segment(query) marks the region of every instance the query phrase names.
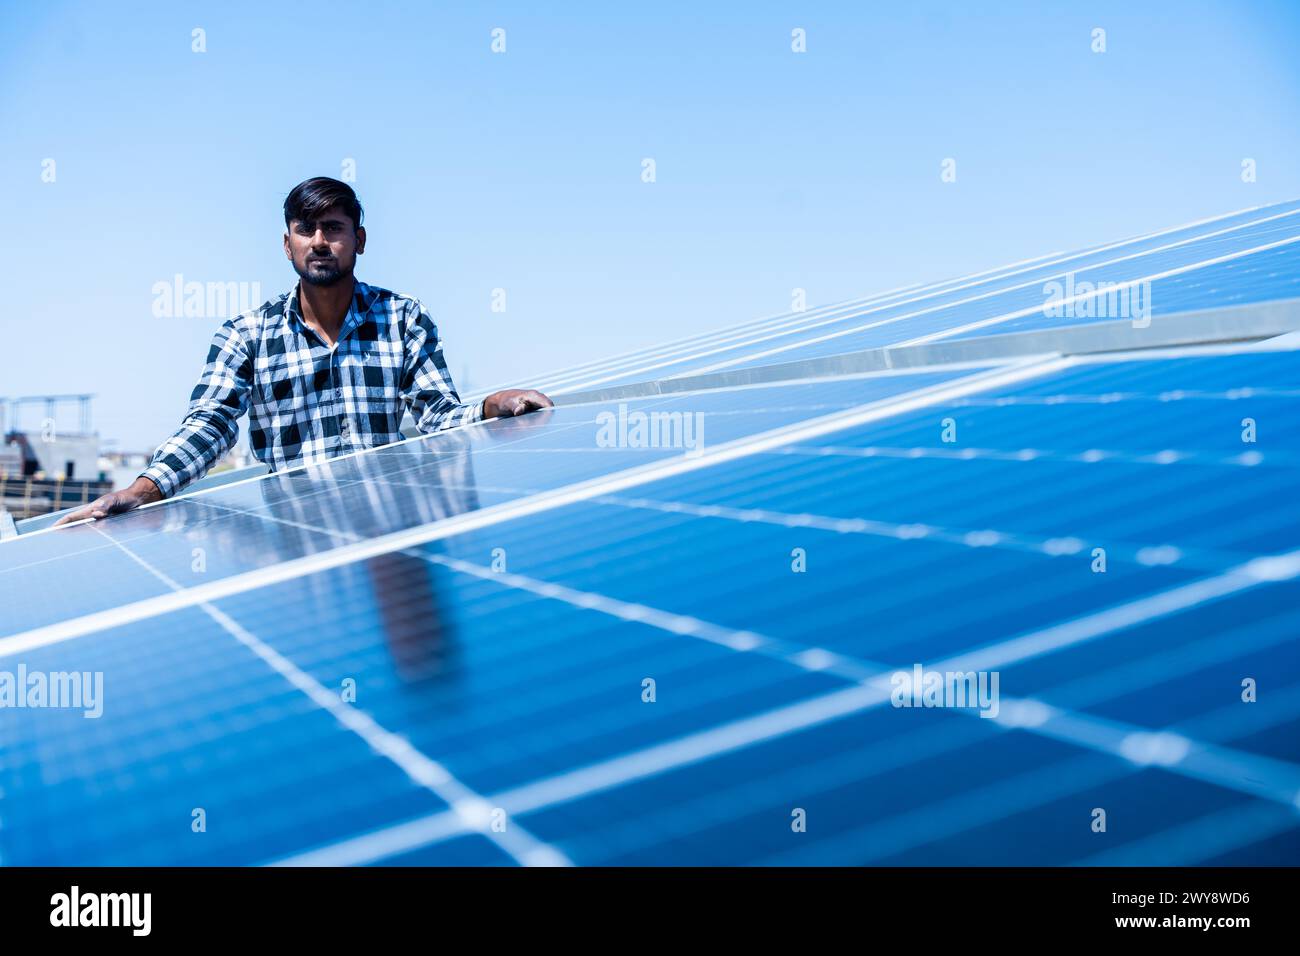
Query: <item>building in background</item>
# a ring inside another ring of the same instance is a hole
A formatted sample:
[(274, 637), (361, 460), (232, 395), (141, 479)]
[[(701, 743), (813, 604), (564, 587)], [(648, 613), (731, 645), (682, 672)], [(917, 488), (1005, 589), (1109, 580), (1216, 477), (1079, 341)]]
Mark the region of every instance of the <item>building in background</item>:
[[(16, 520), (87, 503), (111, 489), (113, 477), (101, 466), (99, 437), (92, 427), (90, 394), (47, 395), (0, 399), (0, 506), (0, 510)], [(78, 413), (76, 423), (71, 425), (66, 409), (74, 405)], [(33, 407), (39, 408), (44, 414), (38, 419), (32, 413)]]

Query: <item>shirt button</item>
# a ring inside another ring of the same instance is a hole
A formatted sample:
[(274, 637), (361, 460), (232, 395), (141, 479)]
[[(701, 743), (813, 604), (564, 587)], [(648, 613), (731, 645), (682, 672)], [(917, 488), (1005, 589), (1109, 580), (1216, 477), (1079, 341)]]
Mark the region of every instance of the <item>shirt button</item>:
[(349, 429), (349, 425), (348, 420), (345, 418), (341, 420), (340, 429), (342, 433), (347, 433)]

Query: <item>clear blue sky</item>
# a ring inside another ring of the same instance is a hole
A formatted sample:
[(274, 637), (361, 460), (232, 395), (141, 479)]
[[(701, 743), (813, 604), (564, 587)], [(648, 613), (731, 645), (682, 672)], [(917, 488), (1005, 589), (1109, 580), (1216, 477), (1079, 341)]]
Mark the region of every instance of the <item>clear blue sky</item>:
[[(260, 282), (265, 298), (291, 287), (295, 277), (280, 251), (282, 196), (304, 177), (339, 174), (351, 157), (370, 235), (359, 277), (422, 298), (438, 322), (459, 384), (527, 383), (535, 373), (786, 310), (795, 286), (815, 305), (1116, 238), (1300, 194), (1300, 10), (1295, 3), (1013, 3), (1004, 4), (730, 3), (578, 4), (494, 3), (21, 3), (0, 1), (0, 168), (6, 200), (0, 394), (94, 391), (100, 434), (126, 449), (150, 449), (178, 424), (218, 318), (156, 318), (153, 288), (158, 281)], [(808, 53), (790, 52), (793, 28), (806, 29)], [(657, 183), (641, 182), (642, 158), (657, 161)], [(1258, 181), (1242, 183), (1241, 160), (1256, 159)], [(507, 289), (507, 312), (490, 310), (494, 287)], [(941, 183), (940, 163), (955, 158), (957, 182)], [(1092, 28), (1106, 29), (1106, 53), (1092, 53)], [(506, 53), (493, 54), (491, 30), (506, 30)], [(193, 28), (206, 31), (206, 53), (191, 52)], [(55, 182), (42, 182), (43, 160), (55, 159)]]

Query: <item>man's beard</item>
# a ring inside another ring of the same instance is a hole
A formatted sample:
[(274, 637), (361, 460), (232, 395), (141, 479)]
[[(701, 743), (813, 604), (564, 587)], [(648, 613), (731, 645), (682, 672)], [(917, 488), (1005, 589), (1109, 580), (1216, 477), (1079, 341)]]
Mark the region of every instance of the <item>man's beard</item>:
[(294, 263), (295, 270), (303, 281), (315, 286), (327, 287), (337, 284), (350, 274), (334, 266), (323, 266), (308, 259), (307, 269), (301, 269)]

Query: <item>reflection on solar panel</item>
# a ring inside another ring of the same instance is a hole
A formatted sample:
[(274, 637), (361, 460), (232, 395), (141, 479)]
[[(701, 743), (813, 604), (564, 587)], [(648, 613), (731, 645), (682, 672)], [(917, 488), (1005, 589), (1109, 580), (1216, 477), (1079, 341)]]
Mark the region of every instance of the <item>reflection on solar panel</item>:
[[(555, 410), (371, 450), (314, 467), (217, 487), (99, 523), (25, 534), (0, 546), (0, 861), (13, 864), (844, 864), (1293, 863), (1300, 848), (1300, 374), (1300, 203), (1287, 203), (1103, 247), (718, 333), (554, 375), (544, 386), (569, 397)], [(1145, 304), (1119, 315), (1089, 307), (1119, 289), (1141, 289)], [(1046, 308), (1053, 281), (1076, 310)]]

